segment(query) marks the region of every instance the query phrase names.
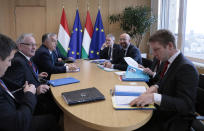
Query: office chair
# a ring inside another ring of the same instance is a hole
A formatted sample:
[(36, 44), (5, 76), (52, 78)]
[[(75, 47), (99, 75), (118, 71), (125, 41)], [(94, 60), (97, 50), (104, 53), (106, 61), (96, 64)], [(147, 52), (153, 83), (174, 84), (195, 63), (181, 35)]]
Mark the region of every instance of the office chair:
[(142, 58), (142, 64), (146, 69), (147, 67), (150, 68), (152, 64), (152, 61), (146, 58)]
[(198, 113), (192, 123), (192, 126), (191, 131), (204, 131), (204, 75), (201, 75), (200, 73), (199, 80), (199, 87), (197, 89), (196, 105), (196, 113)]

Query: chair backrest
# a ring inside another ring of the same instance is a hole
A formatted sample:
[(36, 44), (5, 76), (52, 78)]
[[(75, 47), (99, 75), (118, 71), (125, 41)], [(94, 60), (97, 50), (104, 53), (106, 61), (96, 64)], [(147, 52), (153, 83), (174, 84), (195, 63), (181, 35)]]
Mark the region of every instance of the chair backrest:
[(152, 64), (152, 61), (146, 58), (142, 58), (142, 63), (145, 68), (148, 68), (146, 67), (150, 68)]
[(204, 74), (200, 74), (199, 77), (199, 87), (203, 89), (204, 89)]

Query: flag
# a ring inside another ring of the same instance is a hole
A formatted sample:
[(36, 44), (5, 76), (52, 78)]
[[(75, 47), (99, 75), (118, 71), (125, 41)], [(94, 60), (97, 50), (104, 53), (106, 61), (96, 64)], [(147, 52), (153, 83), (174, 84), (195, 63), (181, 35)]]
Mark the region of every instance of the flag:
[(71, 38), (68, 51), (68, 56), (71, 57), (75, 58), (76, 59), (80, 59), (81, 55), (82, 39), (82, 29), (79, 15), (78, 10), (79, 9), (77, 9), (74, 23), (72, 32), (71, 37)]
[(63, 7), (63, 9), (61, 19), (60, 25), (59, 27), (58, 38), (58, 42), (57, 46), (61, 54), (65, 57), (67, 57), (68, 50), (70, 39), (70, 35), (68, 27), (68, 25), (65, 12), (64, 9)]
[(87, 59), (88, 58), (90, 45), (93, 32), (93, 27), (90, 16), (89, 11), (87, 11), (86, 22), (85, 26), (83, 39), (82, 46), (82, 57), (83, 59)]
[(98, 12), (94, 28), (94, 30), (90, 46), (89, 53), (89, 58), (92, 59), (98, 59), (99, 57), (99, 52), (103, 43), (105, 42), (105, 36), (104, 29), (101, 16), (100, 11), (99, 9)]

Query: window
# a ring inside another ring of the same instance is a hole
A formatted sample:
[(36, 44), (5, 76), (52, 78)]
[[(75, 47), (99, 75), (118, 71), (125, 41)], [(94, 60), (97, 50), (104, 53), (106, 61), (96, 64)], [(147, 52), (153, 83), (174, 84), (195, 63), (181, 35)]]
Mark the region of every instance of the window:
[(188, 57), (193, 61), (197, 62), (204, 63), (204, 17), (202, 17), (202, 13), (200, 12), (204, 12), (204, 7), (203, 9), (204, 1), (202, 0), (158, 0), (158, 28), (161, 29), (168, 29), (172, 31), (175, 35), (177, 40), (178, 45), (177, 46), (184, 54), (184, 55)]

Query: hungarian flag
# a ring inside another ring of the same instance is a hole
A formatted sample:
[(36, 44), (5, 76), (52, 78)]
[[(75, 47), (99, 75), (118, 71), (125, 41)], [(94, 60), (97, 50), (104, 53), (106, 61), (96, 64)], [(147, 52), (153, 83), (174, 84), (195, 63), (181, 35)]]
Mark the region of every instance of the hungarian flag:
[(64, 9), (63, 7), (63, 9), (61, 19), (60, 25), (59, 27), (58, 38), (58, 42), (57, 47), (60, 51), (61, 54), (65, 57), (67, 57), (68, 50), (70, 39), (70, 35), (68, 27), (68, 25), (65, 12)]
[(90, 45), (93, 32), (93, 27), (90, 16), (89, 11), (87, 11), (86, 22), (85, 26), (83, 39), (82, 46), (82, 54), (81, 58), (86, 59), (88, 58)]

